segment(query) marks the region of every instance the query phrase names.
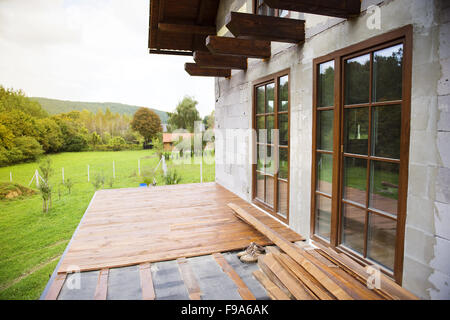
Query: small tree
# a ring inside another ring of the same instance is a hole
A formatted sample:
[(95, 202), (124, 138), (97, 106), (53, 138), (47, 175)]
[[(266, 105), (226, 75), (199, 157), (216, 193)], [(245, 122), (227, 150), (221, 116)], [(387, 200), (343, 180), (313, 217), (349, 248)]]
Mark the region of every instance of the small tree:
[(93, 180), (92, 183), (96, 191), (97, 190), (98, 190), (104, 186), (105, 182), (105, 177), (103, 173), (96, 174)]
[(144, 138), (146, 143), (150, 142), (152, 138), (153, 138), (158, 134), (156, 133), (162, 132), (161, 120), (157, 114), (151, 110), (147, 108), (142, 107), (137, 110), (132, 119), (131, 124), (132, 129), (140, 133)]
[[(52, 204), (52, 188), (49, 181), (50, 178), (53, 173), (52, 162), (49, 157), (45, 157), (40, 161), (39, 166), (40, 173), (39, 174), (42, 179), (41, 183), (39, 185), (39, 190), (41, 194), (43, 201), (43, 213), (47, 213), (50, 207), (51, 210)], [(36, 179), (40, 179), (37, 176)]]
[(153, 148), (155, 151), (159, 159), (162, 157), (164, 150), (163, 141), (157, 137), (156, 137), (152, 139)]
[(71, 191), (73, 187), (74, 183), (72, 179), (71, 178), (67, 178), (65, 182), (65, 186), (67, 189), (69, 194), (71, 194)]

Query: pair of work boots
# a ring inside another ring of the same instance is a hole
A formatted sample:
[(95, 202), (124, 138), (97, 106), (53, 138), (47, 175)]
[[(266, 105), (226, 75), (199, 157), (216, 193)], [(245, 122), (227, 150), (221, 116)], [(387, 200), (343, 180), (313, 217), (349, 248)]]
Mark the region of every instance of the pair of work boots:
[(253, 263), (257, 261), (258, 260), (258, 256), (265, 253), (265, 249), (264, 247), (253, 242), (251, 242), (249, 246), (243, 251), (238, 253), (237, 255), (240, 259), (242, 262), (249, 263)]

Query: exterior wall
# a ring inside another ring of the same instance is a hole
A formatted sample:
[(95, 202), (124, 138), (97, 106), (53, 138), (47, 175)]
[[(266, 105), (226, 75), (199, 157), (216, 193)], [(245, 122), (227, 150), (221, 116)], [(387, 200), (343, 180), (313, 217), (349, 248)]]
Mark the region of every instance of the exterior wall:
[[(251, 201), (252, 181), (251, 163), (253, 146), (248, 130), (252, 127), (252, 99), (253, 83), (260, 78), (290, 67), (290, 100), (291, 112), (290, 135), (290, 227), (306, 237), (310, 236), (310, 219), (313, 75), (312, 64), (313, 59), (409, 24), (413, 25), (413, 51), (410, 153), (403, 281), (403, 286), (425, 299), (450, 298), (450, 80), (450, 2), (443, 0), (413, 0), (365, 1), (361, 2), (363, 11), (371, 4), (378, 4), (381, 20), (380, 28), (369, 28), (373, 11), (361, 13), (359, 18), (348, 20), (299, 13), (293, 18), (303, 18), (307, 21), (306, 30), (307, 39), (303, 45), (272, 43), (272, 56), (268, 61), (249, 59), (248, 71), (233, 71), (231, 79), (216, 79), (216, 181), (245, 199)], [(221, 0), (217, 22), (219, 35), (230, 35), (223, 26), (224, 16), (231, 10), (251, 10), (252, 0)], [(222, 129), (238, 129), (234, 137), (224, 135)], [(238, 157), (240, 162), (229, 163), (230, 157)]]

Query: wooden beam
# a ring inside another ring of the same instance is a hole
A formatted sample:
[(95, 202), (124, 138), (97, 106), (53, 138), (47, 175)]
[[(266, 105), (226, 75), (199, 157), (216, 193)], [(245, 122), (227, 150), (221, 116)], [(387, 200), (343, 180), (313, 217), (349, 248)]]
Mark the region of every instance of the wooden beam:
[(142, 300), (155, 300), (156, 295), (155, 294), (152, 277), (150, 267), (151, 267), (150, 263), (142, 263), (144, 264), (140, 264), (139, 268), (140, 272), (140, 279), (142, 294)]
[(58, 273), (55, 278), (45, 298), (45, 300), (57, 300), (57, 299), (66, 279), (67, 275), (67, 273)]
[(258, 58), (263, 59), (270, 58), (271, 54), (271, 45), (270, 41), (257, 40), (241, 39), (227, 37), (211, 36), (206, 37), (206, 47), (214, 54), (219, 54), (239, 56), (243, 56), (253, 58)]
[(158, 29), (165, 32), (181, 33), (188, 34), (211, 35), (217, 34), (216, 33), (216, 27), (214, 26), (205, 26), (195, 25), (179, 24), (163, 23), (159, 23), (158, 25)]
[(243, 300), (256, 300), (256, 298), (255, 297), (247, 286), (232, 267), (221, 253), (216, 253), (212, 255), (212, 256), (222, 269), (236, 285), (238, 289), (238, 293), (239, 293)]
[(319, 268), (310, 261), (304, 257), (299, 248), (285, 239), (279, 234), (277, 232), (270, 228), (240, 207), (230, 202), (228, 206), (242, 219), (268, 238), (295, 261), (299, 264), (315, 278), (331, 293), (339, 300), (353, 300), (353, 298), (342, 289)]
[(361, 5), (361, 0), (263, 0), (271, 8), (293, 11), (322, 15), (344, 18), (348, 18), (360, 15)]
[(187, 56), (191, 56), (194, 54), (190, 51), (171, 50), (151, 49), (149, 51), (150, 54), (157, 54), (176, 55)]
[(247, 70), (247, 58), (245, 57), (224, 55), (215, 55), (208, 52), (199, 51), (195, 51), (193, 56), (194, 60), (198, 66), (207, 68), (228, 69), (238, 69)]
[(289, 296), (286, 294), (276, 285), (267, 277), (267, 275), (260, 270), (255, 270), (253, 274), (257, 280), (261, 283), (266, 290), (268, 294), (272, 300), (290, 300)]
[(99, 273), (96, 289), (94, 296), (94, 300), (106, 300), (107, 296), (108, 277), (109, 273), (109, 269), (101, 269)]
[(177, 260), (181, 276), (184, 282), (189, 295), (190, 300), (201, 300), (201, 290), (196, 278), (195, 277), (193, 272), (186, 258), (179, 258)]
[(301, 20), (284, 18), (235, 12), (230, 12), (226, 17), (225, 21), (227, 29), (236, 37), (241, 38), (262, 40), (283, 42), (292, 43), (298, 43), (305, 40), (305, 21)]
[(220, 77), (230, 77), (231, 75), (231, 71), (230, 69), (226, 69), (208, 68), (201, 67), (194, 63), (185, 63), (185, 71), (191, 75), (192, 76), (199, 76)]

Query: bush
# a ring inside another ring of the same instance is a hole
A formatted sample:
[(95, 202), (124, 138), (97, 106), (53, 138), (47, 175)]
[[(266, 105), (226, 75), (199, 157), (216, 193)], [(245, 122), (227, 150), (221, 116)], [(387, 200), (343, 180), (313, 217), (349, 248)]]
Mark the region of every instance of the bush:
[[(30, 160), (34, 161), (41, 155), (44, 153), (42, 147), (36, 139), (32, 137), (25, 136), (21, 137), (14, 138), (15, 149), (21, 153), (21, 159), (26, 161)], [(18, 153), (14, 154), (14, 148), (11, 151), (12, 156), (11, 158), (12, 162), (16, 162), (19, 155)]]
[(92, 183), (94, 187), (96, 191), (97, 190), (104, 187), (105, 182), (105, 177), (103, 173), (98, 173), (100, 174), (95, 175), (94, 180), (93, 179)]
[(113, 151), (118, 151), (123, 150), (126, 145), (126, 144), (125, 140), (121, 137), (119, 136), (117, 136), (110, 139), (109, 144)]
[(164, 181), (166, 185), (170, 185), (179, 184), (181, 180), (181, 176), (179, 175), (175, 169), (169, 169), (167, 172), (166, 176), (164, 176)]

